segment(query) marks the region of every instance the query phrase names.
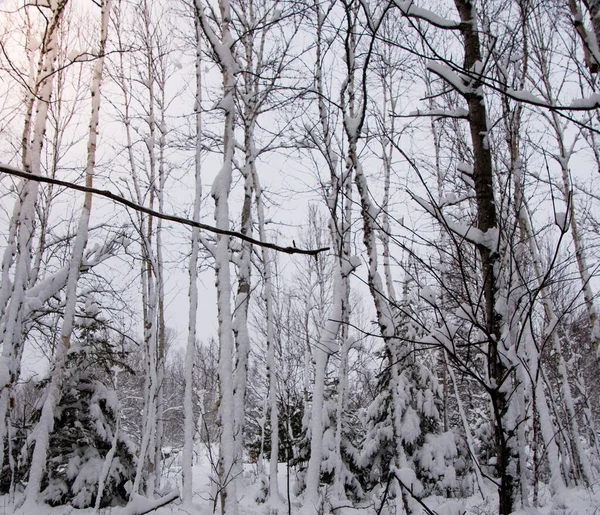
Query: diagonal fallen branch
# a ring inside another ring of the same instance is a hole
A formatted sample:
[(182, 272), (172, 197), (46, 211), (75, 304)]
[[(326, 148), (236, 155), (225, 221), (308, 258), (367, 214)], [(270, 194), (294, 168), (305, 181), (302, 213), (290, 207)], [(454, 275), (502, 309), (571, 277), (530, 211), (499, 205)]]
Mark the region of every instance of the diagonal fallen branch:
[(212, 233), (230, 236), (253, 244), (280, 252), (290, 254), (299, 254), (315, 256), (322, 252), (329, 250), (329, 247), (314, 249), (302, 249), (291, 246), (284, 247), (273, 243), (261, 241), (236, 231), (226, 230), (178, 216), (162, 213), (145, 207), (113, 193), (108, 190), (103, 190), (53, 178), (34, 175), (4, 164), (0, 164), (0, 172), (25, 179), (45, 183), (52, 184), (83, 192), (87, 192), (110, 199), (131, 209), (165, 220), (184, 225), (198, 228)]
[(120, 515), (145, 515), (174, 501), (179, 498), (179, 492), (175, 490), (168, 494), (157, 499), (148, 499), (139, 495), (135, 495), (131, 501), (124, 508), (116, 512)]

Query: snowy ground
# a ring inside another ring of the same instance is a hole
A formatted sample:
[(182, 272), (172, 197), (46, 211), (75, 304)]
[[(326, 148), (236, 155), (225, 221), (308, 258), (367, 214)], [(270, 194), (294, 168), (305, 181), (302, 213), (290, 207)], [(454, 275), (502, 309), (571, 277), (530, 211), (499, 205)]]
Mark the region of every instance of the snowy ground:
[[(571, 489), (560, 495), (551, 497), (543, 491), (540, 492), (540, 508), (528, 508), (517, 511), (514, 515), (600, 515), (600, 485), (594, 485), (589, 489)], [(209, 515), (220, 512), (219, 505), (212, 500), (209, 476), (211, 468), (209, 459), (203, 455), (194, 466), (194, 495), (193, 506), (183, 506), (179, 499), (151, 512), (154, 515)], [(38, 505), (27, 509), (14, 507), (9, 501), (7, 496), (0, 496), (0, 515), (16, 514), (21, 515), (131, 515), (150, 508), (151, 501), (141, 498), (125, 508), (104, 508), (96, 513), (93, 509), (79, 510), (68, 507), (51, 508), (45, 505)], [(496, 499), (492, 496), (486, 501), (480, 496), (474, 496), (467, 499), (451, 500), (440, 497), (430, 497), (425, 502), (434, 515), (496, 515)], [(246, 465), (240, 492), (239, 515), (272, 515), (267, 507), (256, 503), (255, 499), (260, 490), (261, 484), (257, 477), (256, 466)], [(166, 490), (176, 491), (180, 486), (181, 477), (177, 466), (173, 463), (167, 472), (164, 483)], [(378, 508), (371, 505), (361, 508), (339, 508), (334, 511), (335, 515), (375, 515)], [(279, 513), (288, 514), (286, 466), (282, 464), (279, 469), (279, 484), (284, 500)], [(291, 494), (291, 513), (299, 513), (302, 506), (301, 499)], [(293, 473), (290, 479), (292, 483), (290, 490), (293, 491)]]

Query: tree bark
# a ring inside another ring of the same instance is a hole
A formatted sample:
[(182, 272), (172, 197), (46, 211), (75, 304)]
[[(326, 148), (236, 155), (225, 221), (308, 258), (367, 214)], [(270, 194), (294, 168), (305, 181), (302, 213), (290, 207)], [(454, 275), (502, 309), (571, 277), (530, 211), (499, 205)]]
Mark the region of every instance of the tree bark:
[[(189, 297), (188, 330), (185, 361), (184, 420), (184, 442), (182, 462), (182, 474), (183, 478), (182, 495), (183, 504), (191, 504), (193, 479), (192, 469), (194, 434), (193, 390), (193, 365), (195, 358), (197, 323), (198, 295), (198, 263), (200, 236), (198, 228), (194, 227), (192, 231), (191, 251), (189, 263)], [(196, 59), (195, 63), (196, 81), (195, 106), (195, 125), (196, 133), (194, 162), (195, 178), (195, 192), (192, 218), (195, 222), (200, 220), (200, 214), (202, 198), (202, 168), (201, 164), (202, 136), (202, 37), (199, 16), (196, 5), (194, 8), (194, 14), (196, 42)]]
[[(492, 249), (485, 245), (479, 243), (478, 250), (480, 258), (487, 344), (487, 362), (489, 378), (491, 382), (489, 392), (494, 414), (494, 434), (497, 459), (497, 473), (499, 484), (499, 515), (507, 515), (512, 512), (515, 504), (517, 479), (514, 452), (514, 433), (508, 422), (509, 399), (512, 392), (511, 375), (501, 353), (501, 317), (495, 310), (498, 288), (495, 266), (500, 260), (496, 249)], [(473, 173), (477, 210), (477, 228), (484, 233), (499, 232), (494, 194), (493, 166), (488, 137), (488, 122), (485, 102), (480, 81), (472, 78), (469, 85), (469, 93), (463, 94), (468, 104), (468, 117), (474, 154)], [(465, 59), (463, 65), (466, 72), (476, 75), (478, 67), (483, 66), (475, 7), (470, 0), (454, 0), (461, 20), (461, 31), (463, 38)]]

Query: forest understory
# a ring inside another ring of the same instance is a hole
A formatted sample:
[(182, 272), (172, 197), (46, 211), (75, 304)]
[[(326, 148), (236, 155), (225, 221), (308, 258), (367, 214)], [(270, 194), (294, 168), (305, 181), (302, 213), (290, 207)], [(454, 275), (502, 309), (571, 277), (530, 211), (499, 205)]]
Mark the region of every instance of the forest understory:
[[(214, 496), (215, 491), (211, 480), (212, 468), (210, 454), (205, 447), (195, 455), (193, 469), (193, 490), (192, 503), (184, 504), (175, 495), (167, 493), (152, 500), (140, 496), (127, 506), (102, 508), (97, 511), (93, 508), (72, 510), (71, 506), (39, 507), (37, 512), (49, 515), (63, 515), (67, 513), (75, 513), (79, 515), (130, 515), (136, 513), (151, 513), (157, 515), (169, 515), (210, 514), (216, 512), (215, 508), (218, 503)], [(300, 512), (304, 503), (301, 495), (295, 495), (295, 473), (291, 470), (289, 496), (286, 491), (288, 478), (287, 467), (284, 463), (279, 465), (278, 480), (283, 487), (283, 494), (279, 504), (265, 511), (265, 505), (255, 502), (261, 495), (262, 486), (256, 464), (245, 464), (242, 482), (244, 494), (240, 496), (238, 509), (241, 515), (260, 515), (277, 510), (281, 514), (292, 514)], [(528, 508), (514, 511), (515, 515), (566, 515), (581, 514), (592, 515), (598, 512), (600, 504), (600, 493), (597, 488), (571, 488), (558, 495), (552, 496), (547, 488), (543, 486), (538, 509)], [(434, 513), (440, 515), (461, 515), (468, 514), (489, 515), (497, 513), (497, 501), (494, 485), (487, 485), (492, 487), (483, 494), (479, 493), (468, 497), (450, 498), (440, 495), (433, 495), (423, 499), (429, 511), (423, 509), (422, 513)], [(351, 506), (348, 502), (331, 505), (325, 500), (321, 509), (316, 507), (315, 512), (329, 512), (341, 515), (372, 515), (381, 511), (381, 504), (376, 504), (376, 499), (370, 499)], [(165, 491), (177, 492), (181, 479), (181, 455), (171, 456), (164, 474)], [(6, 495), (0, 498), (0, 513), (13, 513), (13, 505)]]

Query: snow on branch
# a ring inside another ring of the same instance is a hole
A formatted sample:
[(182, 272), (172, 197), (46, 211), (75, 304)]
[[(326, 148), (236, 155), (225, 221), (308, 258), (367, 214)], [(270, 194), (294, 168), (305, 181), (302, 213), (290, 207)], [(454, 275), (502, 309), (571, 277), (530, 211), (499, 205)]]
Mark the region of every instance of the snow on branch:
[(528, 91), (524, 90), (520, 90), (508, 89), (506, 92), (507, 96), (515, 100), (543, 107), (551, 107), (547, 102)]
[(149, 499), (138, 495), (134, 495), (130, 503), (120, 510), (115, 512), (119, 515), (144, 515), (160, 508), (174, 501), (179, 498), (179, 491), (174, 491), (166, 495), (157, 499)]
[(234, 41), (229, 37), (220, 42), (219, 38), (215, 32), (210, 26), (204, 12), (204, 6), (197, 0), (196, 1), (196, 6), (198, 10), (199, 18), (203, 31), (208, 40), (214, 52), (216, 58), (220, 65), (234, 75), (240, 70), (240, 67), (235, 60), (231, 51)]
[(432, 330), (431, 332), (420, 339), (420, 343), (425, 345), (434, 347), (441, 346), (452, 354), (456, 354), (456, 350), (453, 343), (459, 328), (458, 326), (450, 323), (446, 323), (438, 328)]
[[(592, 94), (588, 97), (573, 99), (569, 105), (561, 105), (553, 104), (537, 96), (530, 91), (509, 89), (503, 91), (495, 87), (499, 91), (511, 99), (516, 101), (534, 106), (548, 109), (554, 111), (590, 111), (600, 107), (600, 94), (596, 93)], [(486, 84), (489, 86), (493, 86), (493, 84)]]
[(0, 172), (25, 179), (44, 183), (53, 184), (83, 192), (87, 192), (107, 198), (134, 210), (168, 221), (192, 227), (196, 227), (209, 232), (225, 235), (243, 240), (253, 244), (280, 252), (290, 254), (299, 254), (315, 256), (322, 252), (329, 250), (329, 246), (317, 249), (302, 249), (294, 247), (284, 247), (268, 242), (264, 242), (253, 238), (236, 231), (232, 231), (219, 228), (185, 218), (173, 215), (165, 214), (135, 203), (108, 190), (103, 190), (43, 176), (36, 176), (13, 167), (4, 164), (0, 164)]
[[(68, 264), (49, 276), (43, 279), (27, 290), (25, 298), (25, 304), (23, 318), (25, 319), (30, 316), (33, 312), (40, 310), (50, 299), (64, 289), (67, 283), (68, 276), (70, 265)], [(118, 247), (126, 247), (128, 244), (128, 237), (124, 234), (120, 234), (109, 240), (102, 246), (98, 245), (86, 252), (80, 269), (80, 273), (84, 273), (116, 254)]]
[(589, 110), (594, 109), (600, 107), (600, 94), (596, 93), (589, 96), (591, 97), (585, 98), (575, 99), (571, 102), (570, 107), (574, 109), (578, 109)]
[[(477, 93), (477, 90), (470, 85), (472, 81), (476, 81), (488, 87), (517, 102), (558, 112), (571, 111), (589, 111), (600, 108), (600, 94), (596, 93), (584, 98), (573, 99), (569, 105), (559, 105), (551, 103), (529, 91), (525, 90), (505, 89), (476, 70), (461, 70), (460, 74), (447, 64), (436, 61), (429, 61), (426, 68), (444, 80), (462, 96)], [(459, 109), (453, 113), (452, 111), (440, 113), (440, 115), (418, 112), (412, 114), (412, 116), (442, 116), (460, 118), (459, 113), (463, 110)]]
[(468, 164), (460, 161), (457, 165), (457, 170), (460, 174), (461, 178), (466, 185), (474, 189), (475, 185), (473, 178), (473, 171), (472, 167)]
[(467, 119), (469, 114), (467, 110), (462, 108), (458, 108), (453, 110), (439, 109), (435, 109), (428, 111), (424, 111), (416, 110), (411, 112), (407, 115), (394, 115), (397, 117), (432, 117), (437, 119), (446, 118)]
[(497, 228), (492, 228), (484, 232), (477, 228), (469, 225), (463, 225), (447, 219), (438, 207), (418, 196), (414, 194), (410, 193), (413, 199), (430, 214), (439, 221), (452, 232), (465, 240), (477, 245), (487, 247), (491, 252), (496, 252), (498, 248), (499, 232)]
[(460, 29), (460, 22), (444, 18), (427, 9), (421, 8), (414, 5), (414, 0), (407, 0), (403, 1), (395, 0), (395, 4), (405, 16), (407, 16), (423, 20), (441, 29), (454, 30)]
[(469, 86), (461, 76), (455, 72), (448, 66), (439, 62), (433, 61), (429, 61), (426, 68), (443, 79), (457, 91), (462, 95), (465, 96), (474, 92), (473, 88)]

